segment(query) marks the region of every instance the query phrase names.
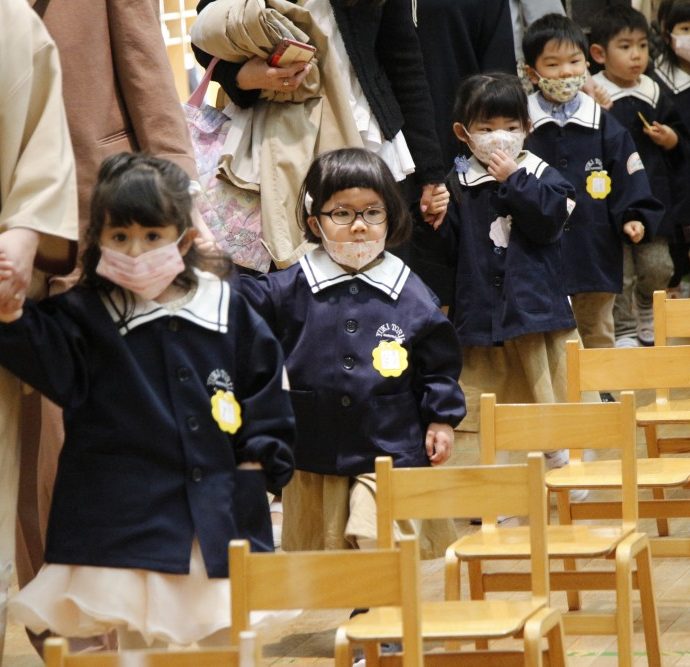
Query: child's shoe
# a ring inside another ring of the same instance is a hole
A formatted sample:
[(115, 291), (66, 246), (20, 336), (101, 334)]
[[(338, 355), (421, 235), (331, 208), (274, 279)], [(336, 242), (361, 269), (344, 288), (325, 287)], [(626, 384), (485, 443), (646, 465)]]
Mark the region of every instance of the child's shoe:
[(640, 343), (644, 346), (654, 346), (654, 332), (653, 309), (652, 307), (640, 307), (638, 304), (637, 311), (637, 336)]
[(622, 336), (615, 340), (615, 348), (632, 348), (640, 346), (640, 342), (638, 339), (631, 336)]

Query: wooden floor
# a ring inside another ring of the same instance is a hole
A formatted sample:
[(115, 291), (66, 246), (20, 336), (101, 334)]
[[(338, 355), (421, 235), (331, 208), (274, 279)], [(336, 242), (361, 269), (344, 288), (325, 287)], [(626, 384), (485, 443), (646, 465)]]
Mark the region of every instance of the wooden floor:
[[(283, 623), (275, 622), (260, 631), (260, 638), (264, 646), (264, 665), (333, 665), (332, 652), (335, 627), (348, 616), (348, 610), (317, 613), (304, 613)], [(654, 580), (662, 638), (664, 665), (675, 666), (690, 665), (690, 559), (660, 559), (654, 562)], [(614, 667), (617, 663), (615, 637), (594, 637), (568, 636), (565, 641), (571, 667)], [(39, 667), (43, 664), (33, 651), (21, 627), (9, 624), (2, 667)], [(423, 594), (428, 599), (442, 599), (442, 559), (423, 562)], [(457, 433), (453, 464), (475, 464), (478, 459), (477, 435), (472, 433)], [(643, 637), (638, 615), (635, 625), (635, 665), (646, 665)], [(584, 603), (589, 606), (596, 605), (602, 609), (610, 608), (612, 597), (608, 592), (584, 594)], [(671, 521), (672, 533), (690, 533), (690, 520), (683, 519)], [(565, 595), (557, 592), (553, 597), (553, 604), (565, 609)], [(474, 529), (467, 521), (458, 522), (459, 532), (468, 532)], [(641, 456), (645, 453), (642, 432), (638, 429), (638, 450)], [(650, 522), (642, 522), (641, 528), (654, 532), (654, 525)], [(690, 434), (690, 427), (675, 427), (675, 432)], [(519, 563), (514, 563), (516, 569), (524, 566)], [(642, 394), (638, 400), (649, 397)]]

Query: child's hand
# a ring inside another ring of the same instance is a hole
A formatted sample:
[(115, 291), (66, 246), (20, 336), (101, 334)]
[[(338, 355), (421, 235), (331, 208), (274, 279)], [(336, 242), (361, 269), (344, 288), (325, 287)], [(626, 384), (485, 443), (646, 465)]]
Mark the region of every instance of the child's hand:
[(636, 244), (640, 242), (644, 236), (645, 230), (643, 223), (635, 220), (627, 221), (623, 226), (623, 232), (629, 237), (632, 242)]
[(423, 187), (420, 202), (420, 208), (424, 221), (431, 225), (435, 231), (440, 226), (445, 216), (450, 198), (450, 194), (444, 184), (428, 184)]
[(582, 91), (589, 95), (591, 97), (602, 107), (608, 111), (612, 106), (613, 102), (610, 95), (604, 87), (599, 84), (588, 74), (587, 79), (582, 89)]
[(670, 126), (658, 123), (657, 121), (653, 121), (650, 127), (643, 127), (643, 132), (650, 137), (653, 142), (666, 150), (671, 150), (675, 148), (678, 143), (678, 135)]
[(439, 465), (445, 463), (449, 458), (452, 452), (452, 447), (454, 440), (454, 434), (453, 429), (449, 424), (435, 423), (430, 423), (426, 432), (425, 444), (427, 455), (432, 465)]
[(496, 179), (499, 183), (503, 183), (508, 177), (518, 169), (518, 166), (514, 159), (509, 156), (503, 151), (499, 149), (492, 153), (487, 168), (488, 173)]

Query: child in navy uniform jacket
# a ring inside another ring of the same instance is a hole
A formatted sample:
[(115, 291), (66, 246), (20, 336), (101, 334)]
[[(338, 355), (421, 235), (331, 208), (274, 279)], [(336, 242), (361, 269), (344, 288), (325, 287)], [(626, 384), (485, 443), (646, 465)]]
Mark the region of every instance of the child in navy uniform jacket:
[[(576, 336), (574, 321), (563, 282), (559, 238), (572, 210), (575, 196), (573, 187), (554, 169), (522, 147), (529, 124), (526, 96), (517, 76), (498, 73), (471, 76), (460, 85), (455, 106), (453, 129), (460, 140), (467, 143), (473, 154), (469, 161), (459, 157), (449, 179), (452, 200), (446, 219), (439, 229), (448, 245), (449, 256), (455, 267), (455, 295), (450, 314), (462, 344), (463, 364), (461, 383), (467, 395), (469, 412), (476, 419), (480, 393), (495, 393), (499, 402), (557, 402), (565, 400), (565, 341)], [(548, 464), (555, 468), (567, 461), (567, 453), (559, 450), (548, 453)]]
[[(342, 149), (322, 154), (312, 163), (301, 190), (298, 213), (309, 241), (323, 244), (290, 268), (255, 279), (242, 275), (244, 292), (251, 304), (264, 317), (283, 346), (297, 424), (296, 475), (283, 492), (284, 517), (282, 543), (285, 550), (341, 548), (371, 544), (375, 538), (374, 463), (376, 456), (391, 455), (396, 466), (425, 466), (443, 463), (450, 456), (454, 427), (465, 415), (464, 397), (457, 383), (461, 367), (458, 340), (452, 325), (436, 305), (432, 293), (401, 260), (383, 249), (402, 241), (409, 232), (409, 218), (389, 169), (377, 155), (363, 149)], [(438, 539), (440, 549), (453, 531)]]
[(674, 174), (685, 169), (687, 132), (669, 94), (661, 89), (658, 83), (643, 73), (647, 70), (649, 50), (649, 28), (644, 15), (628, 6), (619, 5), (607, 8), (598, 14), (592, 28), (590, 52), (594, 60), (605, 68), (593, 77), (609, 94), (613, 103), (610, 111), (631, 134), (646, 170), (654, 196), (664, 204), (666, 212), (654, 240), (637, 245), (624, 244), (623, 292), (616, 296), (614, 308), (616, 347), (652, 345), (654, 341), (652, 297), (654, 291), (666, 289), (673, 274), (673, 266), (668, 243), (674, 239), (673, 209), (680, 197), (673, 187)]
[(188, 176), (172, 162), (142, 155), (118, 154), (103, 162), (93, 197), (81, 284), (66, 293), (37, 303), (27, 303), (20, 319), (0, 326), (0, 363), (63, 408), (65, 432), (48, 527), (45, 565), (34, 580), (11, 601), (10, 614), (37, 634), (47, 629), (68, 637), (92, 636), (117, 628), (121, 649), (159, 642), (226, 643), (229, 624), (228, 540), (249, 538), (255, 550), (273, 550), (266, 487), (276, 491), (287, 483), (293, 471), (294, 418), (283, 383), (283, 356), (278, 341), (241, 295), (217, 275), (195, 268), (202, 265), (194, 247)]
[[(663, 51), (655, 63), (654, 74), (664, 90), (672, 96), (676, 109), (683, 121), (686, 131), (690, 131), (690, 0), (665, 0), (659, 5), (658, 20), (663, 40)], [(688, 191), (687, 187), (688, 177), (686, 164), (686, 169), (676, 174), (674, 185), (680, 193), (684, 193), (685, 197), (677, 206), (675, 218), (675, 238), (671, 248), (675, 271), (670, 283), (670, 287), (677, 288), (683, 275), (690, 271), (690, 262), (688, 256), (690, 245), (690, 221)]]
[(577, 206), (565, 228), (561, 243), (564, 268), (563, 280), (571, 301), (579, 332), (585, 347), (611, 347), (614, 343), (613, 307), (616, 293), (622, 292), (622, 241), (636, 243), (653, 237), (663, 215), (663, 205), (652, 196), (643, 163), (627, 130), (591, 98), (579, 91), (586, 79), (586, 39), (580, 28), (568, 17), (549, 14), (534, 22), (527, 30), (523, 41), (526, 69), (531, 80), (540, 90), (529, 96), (529, 112), (533, 130), (525, 143), (528, 149), (558, 169), (575, 187)]

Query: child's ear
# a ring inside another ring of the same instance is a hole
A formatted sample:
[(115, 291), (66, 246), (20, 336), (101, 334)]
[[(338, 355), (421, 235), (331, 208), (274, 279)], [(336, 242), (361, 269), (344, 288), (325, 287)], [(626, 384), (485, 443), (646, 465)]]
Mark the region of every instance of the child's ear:
[(534, 68), (526, 64), (524, 66), (524, 71), (531, 83), (535, 85), (539, 82), (539, 75)]
[(593, 43), (590, 47), (590, 54), (593, 60), (600, 65), (605, 65), (606, 59), (606, 52), (605, 48), (601, 44)]
[(317, 237), (321, 238), (321, 233), (318, 225), (318, 221), (316, 216), (309, 216), (307, 219), (307, 223), (310, 229)]
[(184, 257), (192, 246), (194, 240), (199, 234), (198, 230), (194, 228), (191, 228), (186, 231), (184, 236), (181, 240), (179, 244), (179, 253)]
[(461, 142), (468, 143), (469, 141), (469, 137), (467, 132), (465, 128), (461, 123), (455, 122), (452, 127), (453, 127), (453, 131), (455, 135)]

